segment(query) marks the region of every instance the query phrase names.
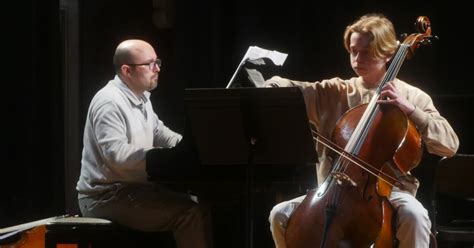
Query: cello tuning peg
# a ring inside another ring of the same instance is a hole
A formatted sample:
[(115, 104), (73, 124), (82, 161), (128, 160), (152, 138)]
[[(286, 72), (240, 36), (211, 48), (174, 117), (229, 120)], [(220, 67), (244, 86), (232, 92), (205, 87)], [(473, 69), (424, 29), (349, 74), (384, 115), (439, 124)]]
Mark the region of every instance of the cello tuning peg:
[(419, 43), (419, 44), (424, 46), (427, 45), (431, 45), (432, 43), (431, 39), (429, 38), (428, 38), (421, 40)]
[(427, 36), (428, 40), (430, 40), (430, 42), (433, 40), (439, 40), (439, 37), (437, 36), (431, 36), (431, 34), (428, 38)]
[(420, 43), (423, 45), (431, 45), (433, 42), (433, 40), (437, 40), (440, 38), (437, 36), (430, 36), (432, 35), (425, 37)]

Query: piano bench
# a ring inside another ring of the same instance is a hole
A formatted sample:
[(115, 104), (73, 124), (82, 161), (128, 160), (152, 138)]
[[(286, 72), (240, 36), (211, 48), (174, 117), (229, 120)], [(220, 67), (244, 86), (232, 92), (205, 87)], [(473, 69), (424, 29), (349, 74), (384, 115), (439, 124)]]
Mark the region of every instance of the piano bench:
[(176, 244), (173, 235), (172, 231), (152, 232), (147, 232), (129, 229), (104, 219), (80, 217), (73, 217), (51, 222), (46, 224), (45, 243), (45, 248), (56, 248), (60, 243), (62, 247), (72, 247), (66, 244), (71, 244), (78, 248), (96, 248), (121, 247), (125, 248), (136, 247), (150, 247), (148, 246), (167, 248), (176, 248)]

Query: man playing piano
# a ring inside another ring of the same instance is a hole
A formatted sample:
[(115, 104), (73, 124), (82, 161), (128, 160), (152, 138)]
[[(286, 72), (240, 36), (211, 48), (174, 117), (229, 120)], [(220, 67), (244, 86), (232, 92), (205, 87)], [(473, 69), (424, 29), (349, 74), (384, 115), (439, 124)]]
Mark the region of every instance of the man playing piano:
[(209, 209), (192, 200), (190, 195), (178, 193), (150, 183), (145, 170), (145, 160), (146, 152), (154, 147), (171, 148), (181, 141), (182, 136), (166, 127), (154, 111), (149, 97), (150, 91), (156, 88), (161, 65), (161, 61), (150, 44), (141, 40), (125, 40), (117, 46), (113, 60), (116, 76), (97, 92), (90, 104), (85, 125), (80, 177), (77, 186), (80, 209), (83, 216), (105, 218), (131, 228), (146, 231), (160, 231), (169, 230), (173, 231), (178, 248), (193, 247), (212, 247), (211, 223)]

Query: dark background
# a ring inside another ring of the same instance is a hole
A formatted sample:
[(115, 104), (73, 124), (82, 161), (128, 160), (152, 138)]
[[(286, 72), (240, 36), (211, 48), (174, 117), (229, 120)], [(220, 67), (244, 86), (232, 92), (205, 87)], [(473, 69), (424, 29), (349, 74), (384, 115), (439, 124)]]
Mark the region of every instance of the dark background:
[[(4, 9), (2, 39), (3, 109), (2, 127), (3, 135), (0, 178), (2, 195), (0, 201), (0, 227), (8, 226), (66, 213), (77, 213), (75, 186), (80, 165), (82, 129), (88, 105), (94, 93), (113, 77), (112, 57), (116, 45), (126, 38), (140, 38), (149, 41), (156, 49), (163, 62), (159, 86), (152, 94), (155, 110), (168, 126), (180, 132), (184, 127), (183, 97), (185, 88), (224, 88), (248, 47), (252, 45), (288, 53), (288, 59), (280, 70), (280, 76), (301, 80), (313, 81), (338, 76), (345, 78), (353, 75), (347, 54), (343, 47), (342, 36), (345, 26), (361, 15), (371, 12), (381, 12), (394, 22), (397, 34), (414, 32), (413, 23), (419, 15), (426, 15), (431, 19), (433, 34), (440, 38), (431, 46), (420, 48), (413, 59), (405, 61), (398, 77), (411, 83), (431, 95), (438, 109), (451, 123), (461, 141), (459, 153), (474, 153), (472, 123), (474, 88), (472, 82), (472, 51), (470, 39), (471, 14), (462, 1), (447, 1), (429, 4), (425, 1), (331, 1), (327, 2), (294, 0), (281, 3), (267, 0), (204, 0), (200, 1), (166, 0), (137, 0), (133, 1), (115, 0), (87, 1), (59, 0), (39, 1), (31, 0), (11, 3), (10, 9)], [(256, 210), (256, 243), (265, 247), (271, 244), (266, 218), (270, 207), (283, 198), (274, 198), (275, 191), (282, 191), (285, 198), (299, 194), (303, 190), (297, 185), (284, 184), (263, 188)], [(226, 231), (227, 220), (241, 221), (240, 211), (232, 211), (243, 204), (239, 197), (222, 205), (216, 222), (217, 228)], [(420, 166), (419, 171), (429, 174), (437, 158), (429, 158)], [(230, 235), (237, 241), (245, 230)], [(166, 23), (154, 21), (153, 16), (167, 19)], [(225, 186), (220, 194), (226, 195)]]

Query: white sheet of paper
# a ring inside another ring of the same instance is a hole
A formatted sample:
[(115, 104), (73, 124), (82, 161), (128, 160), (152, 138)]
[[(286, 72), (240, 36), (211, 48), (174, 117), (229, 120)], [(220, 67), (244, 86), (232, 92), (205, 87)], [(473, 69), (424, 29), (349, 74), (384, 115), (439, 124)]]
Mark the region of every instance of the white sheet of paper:
[(282, 66), (285, 61), (288, 55), (289, 54), (279, 52), (274, 50), (272, 51), (256, 46), (250, 46), (241, 61), (237, 68), (226, 87), (226, 89), (230, 87), (234, 79), (240, 70), (242, 66), (245, 62), (247, 60), (255, 60), (261, 58), (269, 58), (275, 65)]
[(275, 65), (277, 65), (282, 66), (285, 61), (288, 55), (289, 54), (279, 52), (274, 50), (272, 51), (258, 47), (259, 46), (250, 46), (247, 51), (242, 61), (245, 61), (247, 58), (252, 60), (265, 57), (271, 59)]
[(263, 87), (265, 80), (260, 72), (255, 69), (249, 69), (245, 68), (248, 74), (249, 80), (254, 83), (256, 87)]

